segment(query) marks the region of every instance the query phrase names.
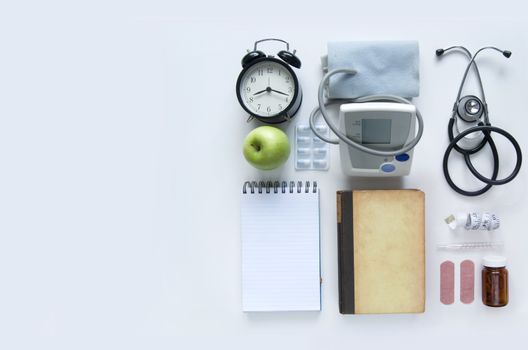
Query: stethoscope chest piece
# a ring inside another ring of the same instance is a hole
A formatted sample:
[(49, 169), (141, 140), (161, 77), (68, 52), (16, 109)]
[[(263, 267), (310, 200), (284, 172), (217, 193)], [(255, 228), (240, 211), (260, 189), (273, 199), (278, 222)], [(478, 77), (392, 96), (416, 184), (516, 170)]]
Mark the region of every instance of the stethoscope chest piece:
[(482, 116), (484, 112), (485, 107), (482, 101), (477, 97), (473, 95), (463, 96), (458, 102), (457, 105), (456, 112), (459, 117), (466, 122), (471, 123), (478, 121)]

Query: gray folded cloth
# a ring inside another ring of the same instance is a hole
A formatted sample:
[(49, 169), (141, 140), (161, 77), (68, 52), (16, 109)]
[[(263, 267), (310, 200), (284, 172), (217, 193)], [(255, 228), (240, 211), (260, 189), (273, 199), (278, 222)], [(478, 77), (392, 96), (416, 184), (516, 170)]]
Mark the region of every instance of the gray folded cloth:
[(419, 96), (419, 47), (417, 41), (358, 41), (354, 42), (328, 42), (328, 56), (322, 58), (323, 70), (331, 70), (339, 68), (355, 69), (358, 73), (354, 76), (344, 74), (331, 77), (329, 84), (328, 97), (333, 99), (340, 98), (355, 98), (368, 95), (394, 95), (407, 98)]

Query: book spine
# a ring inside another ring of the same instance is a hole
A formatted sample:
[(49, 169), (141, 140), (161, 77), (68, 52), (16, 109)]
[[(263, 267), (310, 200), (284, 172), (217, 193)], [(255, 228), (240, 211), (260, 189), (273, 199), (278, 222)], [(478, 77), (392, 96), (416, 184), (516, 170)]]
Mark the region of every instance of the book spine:
[(342, 298), (343, 294), (342, 285), (342, 275), (343, 271), (341, 255), (342, 243), (342, 233), (343, 229), (342, 224), (342, 200), (343, 192), (339, 190), (336, 194), (336, 209), (337, 215), (338, 251), (338, 282), (339, 304), (339, 311), (342, 315), (344, 307)]
[(342, 314), (355, 314), (354, 277), (353, 234), (352, 207), (352, 191), (340, 191), (336, 193), (337, 205), (337, 219), (338, 241), (338, 274), (339, 296), (339, 312)]

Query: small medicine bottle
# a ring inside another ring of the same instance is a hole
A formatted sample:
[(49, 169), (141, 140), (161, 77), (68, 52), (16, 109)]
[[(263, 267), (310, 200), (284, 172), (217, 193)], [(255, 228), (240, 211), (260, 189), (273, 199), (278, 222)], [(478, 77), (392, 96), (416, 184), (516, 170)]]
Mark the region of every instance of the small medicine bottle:
[(502, 256), (485, 256), (482, 261), (483, 265), (482, 276), (482, 300), (485, 305), (492, 307), (502, 307), (508, 305), (508, 271), (506, 268), (506, 258)]

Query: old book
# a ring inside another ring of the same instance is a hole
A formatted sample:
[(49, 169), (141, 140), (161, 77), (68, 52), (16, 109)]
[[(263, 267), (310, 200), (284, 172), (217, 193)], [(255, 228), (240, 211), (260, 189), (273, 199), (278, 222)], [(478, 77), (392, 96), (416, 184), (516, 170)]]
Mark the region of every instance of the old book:
[(339, 274), (339, 309), (341, 314), (413, 313), (424, 313), (425, 303), (425, 225), (424, 192), (417, 190), (361, 190), (357, 191), (337, 191), (338, 252)]

